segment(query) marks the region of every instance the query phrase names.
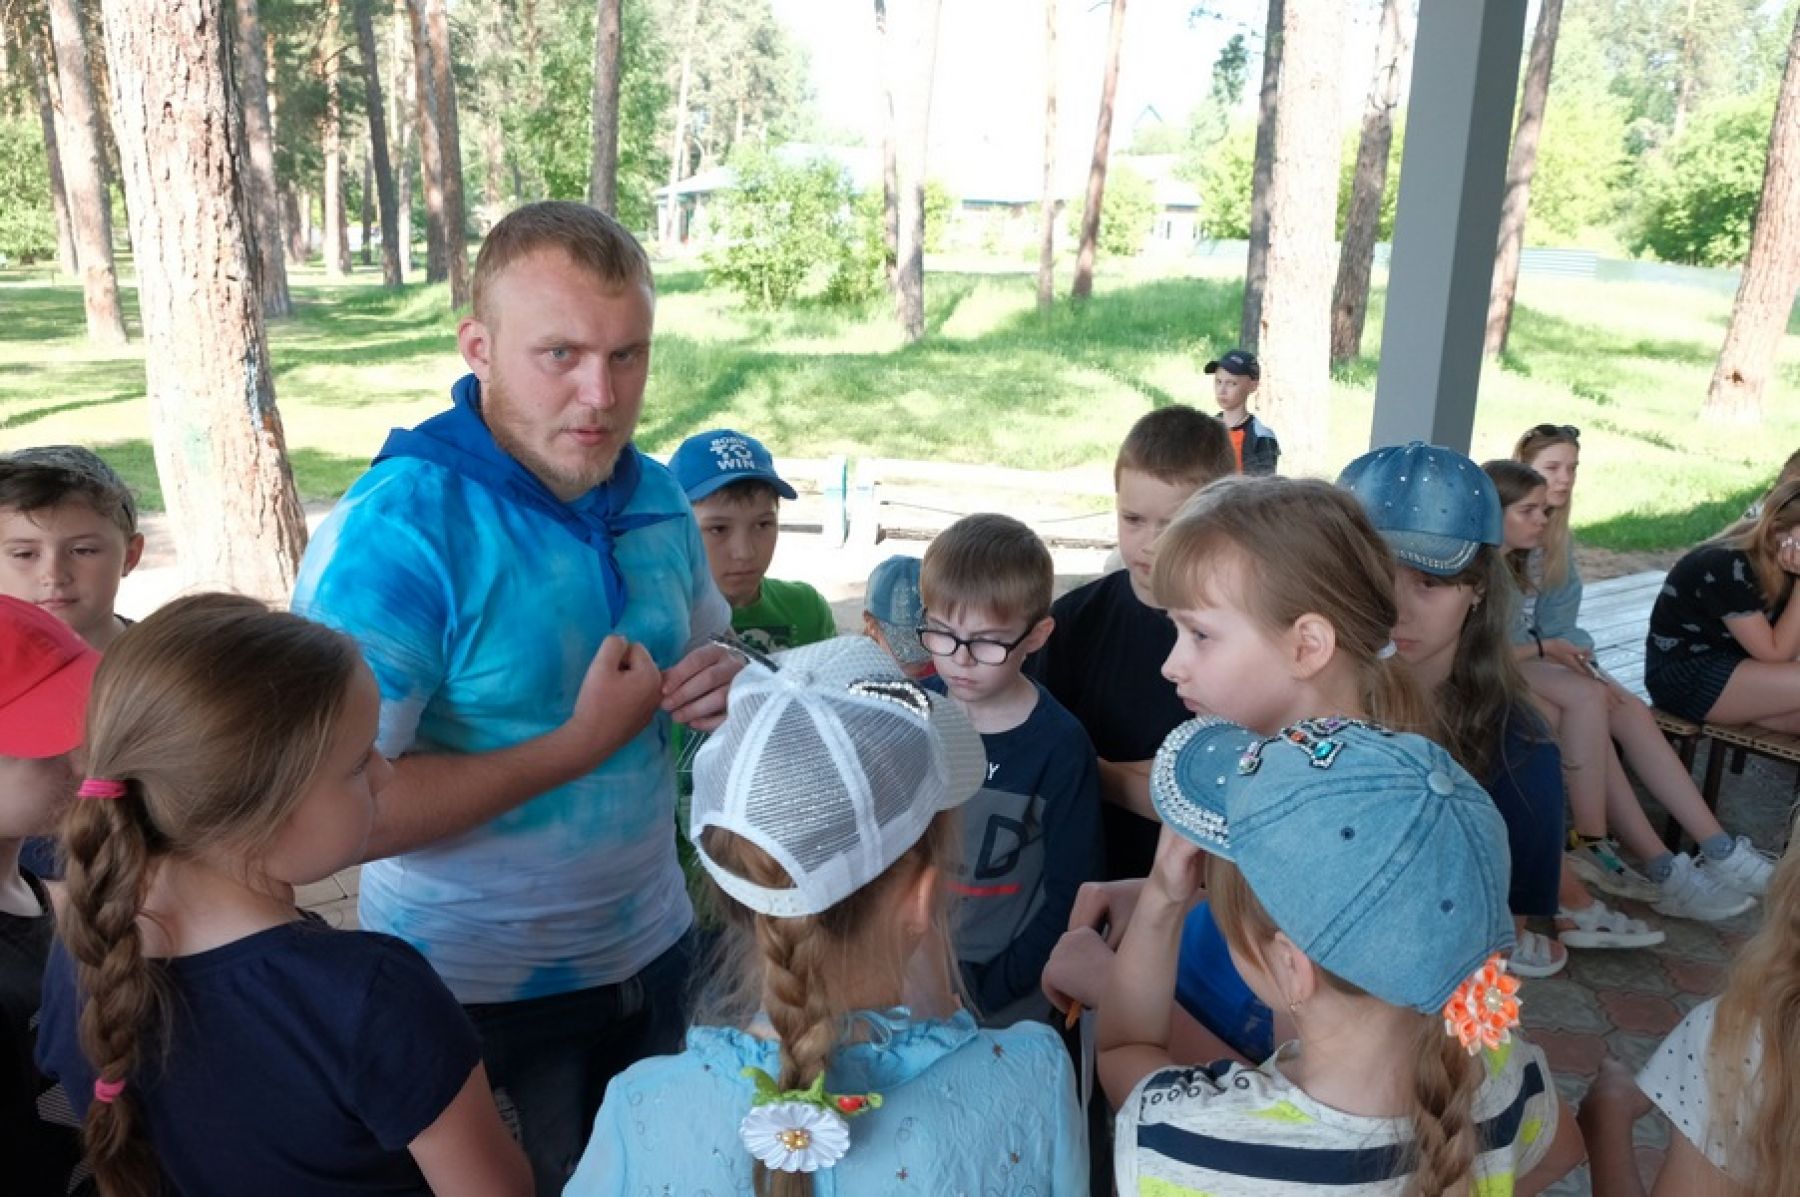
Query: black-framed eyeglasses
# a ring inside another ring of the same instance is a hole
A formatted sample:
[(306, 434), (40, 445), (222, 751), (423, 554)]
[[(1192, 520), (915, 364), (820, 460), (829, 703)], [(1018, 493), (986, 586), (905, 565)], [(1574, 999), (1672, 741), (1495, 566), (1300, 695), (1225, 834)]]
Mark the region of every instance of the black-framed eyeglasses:
[(1531, 435), (1542, 437), (1564, 437), (1570, 440), (1578, 441), (1580, 437), (1580, 429), (1572, 425), (1555, 425), (1546, 423), (1534, 426), (1530, 431)]
[(922, 625), (915, 629), (922, 646), (933, 656), (951, 658), (961, 649), (966, 647), (972, 660), (978, 664), (994, 666), (1004, 663), (1013, 651), (1029, 637), (1039, 621), (1035, 619), (1028, 623), (1026, 631), (1009, 643), (982, 637), (964, 639), (945, 629)]

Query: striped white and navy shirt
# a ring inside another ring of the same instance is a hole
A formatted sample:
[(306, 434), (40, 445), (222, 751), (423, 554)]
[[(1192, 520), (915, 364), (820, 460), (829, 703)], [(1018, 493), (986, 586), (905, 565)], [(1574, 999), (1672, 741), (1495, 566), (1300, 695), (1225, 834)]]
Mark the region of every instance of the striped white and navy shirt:
[[(1273, 1194), (1331, 1193), (1334, 1197), (1370, 1197), (1402, 1193), (1406, 1183), (1411, 1120), (1353, 1115), (1320, 1104), (1288, 1081), (1276, 1064), (1298, 1055), (1298, 1043), (1289, 1043), (1259, 1069), (1222, 1061), (1210, 1066), (1163, 1069), (1140, 1082), (1119, 1112), (1114, 1159), (1120, 1197), (1266, 1197)], [(1482, 1197), (1511, 1195), (1515, 1178), (1531, 1170), (1548, 1152), (1557, 1124), (1557, 1098), (1542, 1051), (1515, 1037), (1512, 1043), (1486, 1054), (1489, 1076), (1478, 1095), (1474, 1112), (1483, 1146), (1476, 1163), (1474, 1193)]]

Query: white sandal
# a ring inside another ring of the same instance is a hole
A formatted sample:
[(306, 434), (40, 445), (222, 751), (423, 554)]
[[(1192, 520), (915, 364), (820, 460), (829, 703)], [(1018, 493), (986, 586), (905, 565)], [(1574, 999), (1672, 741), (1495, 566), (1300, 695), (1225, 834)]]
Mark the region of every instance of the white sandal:
[(1571, 928), (1558, 930), (1558, 939), (1570, 948), (1617, 949), (1648, 947), (1663, 943), (1666, 937), (1663, 931), (1651, 928), (1648, 924), (1615, 911), (1596, 899), (1590, 906), (1575, 910), (1560, 907), (1556, 919), (1574, 924)]
[(1556, 953), (1556, 943), (1547, 936), (1537, 932), (1527, 930), (1520, 932), (1509, 961), (1509, 970), (1516, 975), (1526, 978), (1543, 978), (1552, 976), (1563, 970), (1569, 961), (1566, 950), (1558, 957)]

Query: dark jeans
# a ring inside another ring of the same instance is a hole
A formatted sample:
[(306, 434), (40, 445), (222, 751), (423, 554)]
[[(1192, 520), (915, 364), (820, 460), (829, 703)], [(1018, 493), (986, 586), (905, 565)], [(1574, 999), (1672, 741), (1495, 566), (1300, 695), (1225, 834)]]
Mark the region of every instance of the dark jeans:
[(581, 1157), (610, 1078), (641, 1058), (678, 1051), (686, 1023), (686, 1000), (694, 953), (693, 932), (625, 982), (541, 998), (464, 1006), (481, 1037), (483, 1060), (503, 1115), (516, 1129), (532, 1166), (538, 1197), (559, 1196)]

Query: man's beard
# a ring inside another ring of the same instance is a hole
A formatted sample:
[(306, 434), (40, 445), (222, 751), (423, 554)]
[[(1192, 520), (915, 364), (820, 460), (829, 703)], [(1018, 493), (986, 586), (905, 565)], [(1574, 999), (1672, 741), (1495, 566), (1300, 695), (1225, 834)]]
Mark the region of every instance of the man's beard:
[(573, 470), (549, 460), (515, 431), (509, 422), (512, 408), (505, 389), (496, 370), (483, 385), (483, 413), (489, 430), (495, 441), (505, 452), (523, 465), (549, 488), (567, 501), (580, 497), (609, 479), (617, 461), (618, 449), (602, 461), (595, 461), (578, 470)]

